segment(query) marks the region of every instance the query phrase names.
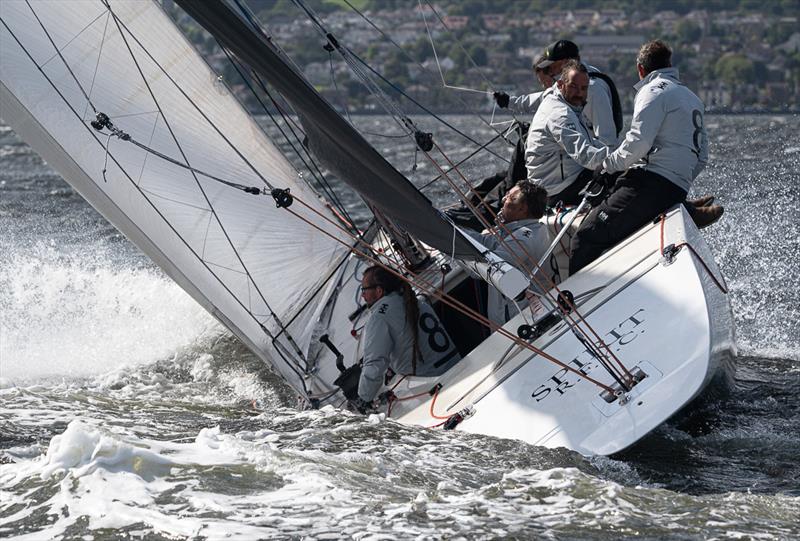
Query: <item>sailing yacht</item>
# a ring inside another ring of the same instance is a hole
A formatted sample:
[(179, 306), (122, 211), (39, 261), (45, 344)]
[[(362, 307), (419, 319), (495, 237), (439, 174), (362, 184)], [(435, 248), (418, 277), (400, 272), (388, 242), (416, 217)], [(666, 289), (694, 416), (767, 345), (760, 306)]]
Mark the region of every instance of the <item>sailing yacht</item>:
[[(503, 261), (470, 240), (321, 97), (286, 56), (243, 11), (225, 2), (177, 0), (177, 4), (217, 39), (221, 46), (288, 102), (302, 127), (306, 150), (364, 200), (376, 217), (369, 229), (358, 231), (332, 192), (310, 185), (258, 126), (157, 3), (123, 0), (26, 1), (6, 0), (0, 4), (0, 101), (3, 119), (107, 219), (240, 340), (290, 384), (307, 407), (347, 406), (360, 356), (359, 330), (366, 316), (358, 295), (362, 270), (377, 262), (397, 272), (435, 305), (463, 359), (438, 378), (398, 375), (386, 385), (381, 413), (400, 422), (432, 428), (463, 430), (553, 447), (562, 446), (587, 455), (611, 455), (634, 444), (696, 398), (714, 380), (732, 378), (734, 345), (732, 319), (725, 283), (709, 249), (685, 211), (677, 207), (615, 247), (579, 273), (543, 288), (540, 314), (525, 310), (501, 327), (489, 323), (481, 306), (481, 288), (497, 287), (513, 299), (537, 278)], [(424, 153), (430, 142), (409, 121), (404, 125)], [(330, 34), (331, 48), (348, 51)]]

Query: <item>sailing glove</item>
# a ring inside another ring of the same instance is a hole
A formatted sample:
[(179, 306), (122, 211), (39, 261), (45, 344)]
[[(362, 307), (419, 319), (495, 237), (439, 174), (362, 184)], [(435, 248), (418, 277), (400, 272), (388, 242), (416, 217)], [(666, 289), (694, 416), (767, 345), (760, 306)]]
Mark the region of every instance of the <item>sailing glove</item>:
[(503, 92), (493, 92), (493, 96), (499, 108), (507, 108), (510, 101), (510, 97), (507, 93)]

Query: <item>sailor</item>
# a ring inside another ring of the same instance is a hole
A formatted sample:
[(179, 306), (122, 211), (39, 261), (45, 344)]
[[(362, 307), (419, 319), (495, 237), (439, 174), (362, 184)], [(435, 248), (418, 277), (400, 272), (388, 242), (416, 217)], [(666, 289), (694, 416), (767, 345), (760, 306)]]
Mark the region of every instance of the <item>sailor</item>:
[(546, 189), (549, 195), (548, 204), (553, 206), (560, 201), (566, 204), (576, 204), (580, 202), (579, 192), (592, 178), (593, 173), (613, 150), (594, 137), (582, 114), (590, 87), (590, 82), (586, 66), (574, 60), (562, 63), (562, 72), (555, 86), (556, 90), (545, 97), (533, 118), (528, 134), (525, 155), (528, 180)]
[(495, 92), (494, 97), (497, 103), (500, 108), (507, 108), (513, 112), (518, 113), (535, 113), (541, 102), (545, 94), (552, 91), (554, 80), (549, 74), (549, 69), (537, 66), (545, 60), (544, 55), (539, 55), (533, 62), (532, 66), (536, 77), (543, 90), (519, 96), (510, 96), (504, 92)]
[(362, 278), (361, 293), (363, 300), (369, 307), (369, 315), (363, 331), (363, 364), (359, 381), (356, 408), (363, 412), (369, 409), (383, 384), (389, 368), (394, 374), (422, 376), (434, 376), (442, 374), (460, 360), (460, 354), (432, 308), (425, 302), (418, 300), (409, 284), (381, 266), (372, 266), (365, 270)]
[(590, 82), (586, 105), (583, 111), (589, 126), (597, 139), (607, 146), (616, 146), (623, 126), (623, 121), (621, 105), (616, 87), (612, 79), (594, 67), (581, 62), (578, 45), (568, 40), (559, 40), (545, 48), (544, 59), (537, 64), (537, 68), (546, 69), (551, 78), (557, 79), (563, 70), (563, 65), (571, 59), (580, 62), (586, 67), (589, 75)]
[[(493, 231), (486, 231), (481, 234), (465, 231), (501, 258), (527, 275), (535, 270), (539, 261), (547, 250), (551, 241), (549, 232), (545, 224), (539, 221), (546, 209), (547, 193), (543, 188), (525, 180), (521, 180), (503, 197), (503, 206), (498, 217), (501, 224)], [(506, 298), (494, 287), (490, 287), (488, 292), (487, 317), (500, 326), (519, 313), (519, 309), (528, 303), (525, 301), (521, 304)], [(541, 281), (549, 280), (549, 276), (540, 276)]]
[[(603, 161), (602, 167), (606, 173), (624, 172), (617, 180), (604, 200), (591, 211), (571, 240), (570, 276), (601, 255), (603, 251), (631, 234), (661, 213), (684, 200), (693, 181), (706, 165), (708, 156), (707, 135), (704, 123), (704, 106), (701, 100), (680, 81), (677, 69), (671, 67), (671, 50), (663, 41), (657, 40), (643, 44), (637, 57), (637, 67), (640, 79), (638, 83), (631, 126), (620, 146)], [(723, 210), (721, 206), (700, 206), (708, 202), (706, 197), (687, 206), (699, 227), (715, 222), (722, 214)]]

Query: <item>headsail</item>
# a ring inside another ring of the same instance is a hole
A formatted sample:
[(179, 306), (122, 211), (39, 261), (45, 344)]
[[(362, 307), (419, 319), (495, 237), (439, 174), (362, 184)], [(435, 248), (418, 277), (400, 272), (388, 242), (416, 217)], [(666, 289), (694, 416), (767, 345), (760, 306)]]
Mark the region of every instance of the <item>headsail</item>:
[(377, 152), (350, 124), (346, 122), (286, 60), (276, 48), (255, 31), (223, 2), (200, 0), (175, 0), (179, 5), (226, 47), (272, 85), (290, 102), (301, 119), (312, 151), (322, 162), (387, 216), (413, 235), (444, 252), (463, 259), (481, 259), (479, 251), (463, 238), (421, 192)]
[[(88, 201), (261, 357), (272, 362), (297, 389), (303, 390), (303, 358), (311, 340), (314, 310), (300, 310), (325, 284), (326, 279), (347, 254), (347, 247), (278, 209), (269, 196), (245, 194), (89, 126), (98, 111), (107, 114), (116, 126), (135, 140), (187, 166), (248, 186), (288, 188), (323, 215), (332, 215), (229, 92), (157, 4), (152, 2), (99, 0), (36, 2), (5, 0), (0, 3), (0, 93), (2, 117)], [(346, 243), (348, 238), (318, 217), (308, 218)]]

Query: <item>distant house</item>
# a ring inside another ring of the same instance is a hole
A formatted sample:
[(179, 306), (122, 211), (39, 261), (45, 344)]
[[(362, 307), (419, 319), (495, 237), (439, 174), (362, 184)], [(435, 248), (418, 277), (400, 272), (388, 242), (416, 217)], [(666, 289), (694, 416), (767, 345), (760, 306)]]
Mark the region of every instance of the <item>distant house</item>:
[(491, 30), (501, 30), (506, 28), (506, 16), (503, 14), (486, 14), (481, 16), (482, 17), (483, 25), (486, 29)]
[(797, 53), (800, 49), (800, 32), (794, 32), (785, 43), (781, 44), (778, 48), (789, 53)]
[(469, 16), (448, 15), (443, 17), (444, 22), (447, 27), (452, 30), (459, 30), (464, 28), (468, 25), (469, 21)]
[(580, 48), (581, 58), (591, 63), (592, 61), (599, 62), (604, 61), (614, 55), (628, 55), (635, 56), (641, 46), (646, 40), (642, 35), (635, 34), (631, 35), (580, 35), (575, 37), (575, 41)]

